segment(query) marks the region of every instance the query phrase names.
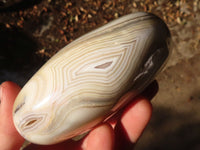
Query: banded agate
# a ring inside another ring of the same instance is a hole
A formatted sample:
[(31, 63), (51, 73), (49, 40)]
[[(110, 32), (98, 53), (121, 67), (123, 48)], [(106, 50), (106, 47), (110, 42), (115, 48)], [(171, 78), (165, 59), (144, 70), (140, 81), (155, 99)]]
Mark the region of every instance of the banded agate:
[(16, 99), (13, 110), (14, 123), (18, 131), (24, 138), (33, 143), (40, 144), (54, 144), (81, 134), (85, 133), (117, 111), (128, 102), (120, 99), (125, 93), (131, 90), (137, 95), (153, 80), (155, 75), (160, 69), (166, 61), (169, 54), (168, 44), (170, 37), (169, 30), (163, 21), (154, 15), (142, 12), (131, 14), (124, 16), (109, 23), (77, 39), (62, 49), (45, 64), (26, 84), (20, 92)]

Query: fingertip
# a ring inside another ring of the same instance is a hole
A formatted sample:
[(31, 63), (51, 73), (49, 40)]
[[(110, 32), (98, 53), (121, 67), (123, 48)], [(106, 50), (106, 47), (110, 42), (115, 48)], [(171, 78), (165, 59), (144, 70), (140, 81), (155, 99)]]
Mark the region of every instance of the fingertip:
[(3, 95), (1, 94), (4, 94), (8, 92), (10, 93), (10, 91), (15, 93), (14, 94), (18, 93), (19, 92), (21, 88), (15, 83), (11, 81), (6, 81), (4, 82), (0, 85), (1, 93), (0, 92), (1, 96), (0, 94), (1, 98)]
[[(19, 93), (20, 89), (20, 87), (16, 84), (10, 81), (5, 81), (7, 82), (3, 82), (0, 87), (0, 101), (1, 99), (0, 108), (0, 113), (1, 117), (0, 121), (4, 123), (1, 124), (1, 128), (4, 124), (6, 126), (4, 127), (8, 129), (14, 130), (12, 116), (12, 112), (13, 104), (18, 93)], [(9, 131), (11, 130), (6, 130)]]
[(96, 128), (92, 130), (86, 138), (83, 143), (83, 149), (86, 150), (103, 150), (101, 149), (105, 150), (109, 150), (113, 149), (114, 145), (114, 133), (112, 127), (107, 123), (105, 123), (101, 125), (96, 127)]
[[(0, 108), (0, 135), (1, 143), (0, 147), (2, 148), (13, 149), (19, 149), (24, 140), (18, 133), (15, 128), (13, 123), (12, 114), (12, 109), (14, 101), (16, 97), (20, 90), (20, 87), (16, 84), (10, 81), (5, 81), (7, 82), (3, 82), (0, 86), (0, 101), (1, 99)], [(2, 137), (4, 138), (1, 138)]]
[(19, 92), (21, 88), (15, 83), (10, 81), (6, 81), (2, 83), (0, 87), (0, 94), (1, 106), (1, 110), (4, 112), (10, 112), (11, 110), (16, 97)]
[(152, 106), (149, 100), (145, 98), (141, 97), (139, 98), (129, 105), (129, 106), (125, 111), (122, 116), (121, 121), (122, 124), (126, 132), (129, 139), (132, 143), (135, 143), (141, 135), (146, 126), (150, 119), (152, 114)]

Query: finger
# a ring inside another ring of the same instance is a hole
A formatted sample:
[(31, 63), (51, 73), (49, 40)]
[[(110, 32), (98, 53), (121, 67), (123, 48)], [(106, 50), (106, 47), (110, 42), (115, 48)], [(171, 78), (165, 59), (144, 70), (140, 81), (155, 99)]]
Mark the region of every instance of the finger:
[[(149, 85), (149, 86), (144, 89), (144, 91), (139, 95), (141, 95), (147, 99), (150, 100), (155, 96), (158, 91), (158, 84), (156, 80), (155, 80), (150, 84)], [(124, 110), (124, 108), (123, 108), (119, 110), (118, 111), (115, 115), (110, 118), (109, 119), (108, 121), (112, 126), (114, 128), (117, 122), (121, 117), (122, 114)], [(133, 101), (135, 101), (133, 100), (137, 98), (136, 97), (134, 91), (130, 91), (128, 92), (122, 97), (123, 99), (123, 101), (128, 101), (129, 103), (125, 106), (127, 106)]]
[[(0, 111), (3, 112), (12, 112), (12, 109), (14, 102), (15, 99), (20, 90), (20, 87), (16, 84), (12, 82), (8, 81), (7, 81), (1, 84), (1, 93), (0, 91), (1, 97), (1, 104)], [(6, 114), (5, 118), (6, 118), (11, 115), (9, 114), (11, 113), (6, 113), (5, 116)]]
[(89, 135), (85, 138), (83, 142), (82, 147), (85, 150), (112, 150), (114, 147), (114, 133), (112, 128), (108, 123), (104, 123), (104, 124), (97, 127), (89, 133)]
[(1, 97), (1, 103), (0, 107), (1, 119), (1, 127), (5, 129), (7, 129), (8, 134), (12, 134), (15, 129), (12, 118), (12, 109), (14, 102), (15, 99), (21, 88), (14, 83), (8, 81), (1, 84), (1, 93), (0, 91)]
[(19, 148), (23, 142), (24, 140), (18, 133), (15, 128), (14, 125), (12, 117), (12, 109), (14, 101), (16, 97), (20, 90), (20, 87), (14, 83), (12, 82), (7, 81), (7, 82), (2, 83), (0, 87), (0, 101), (1, 99), (0, 108), (0, 136), (1, 142), (0, 146), (1, 148), (6, 146), (6, 145), (10, 147), (12, 150), (11, 146), (12, 147), (15, 149)]
[(140, 98), (139, 99), (132, 103), (129, 108), (126, 109), (126, 110), (122, 116), (121, 122), (131, 142), (135, 143), (138, 139), (142, 133), (150, 119), (152, 114), (152, 106), (150, 102), (146, 99)]
[(133, 149), (133, 146), (136, 142), (142, 133), (145, 128), (151, 117), (152, 111), (152, 107), (149, 101), (149, 100), (139, 97), (141, 98), (138, 98), (127, 107), (122, 115), (121, 121), (118, 122), (115, 129), (116, 139), (116, 149), (124, 149), (128, 150), (129, 149)]

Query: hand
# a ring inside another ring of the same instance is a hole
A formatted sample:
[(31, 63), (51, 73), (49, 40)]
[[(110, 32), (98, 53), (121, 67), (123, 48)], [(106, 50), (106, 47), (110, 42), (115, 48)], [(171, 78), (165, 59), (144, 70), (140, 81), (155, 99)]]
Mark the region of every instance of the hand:
[[(119, 112), (113, 117), (105, 123), (102, 124), (93, 129), (88, 135), (81, 140), (76, 142), (71, 140), (66, 141), (55, 145), (45, 146), (36, 145), (32, 144), (25, 149), (28, 150), (65, 150), (63, 149), (72, 150), (76, 150), (80, 149), (89, 150), (113, 150), (111, 149), (119, 150), (124, 149), (128, 150), (132, 150), (134, 145), (142, 133), (150, 119), (152, 111), (152, 107), (149, 100), (156, 94), (158, 87), (157, 82), (154, 82), (139, 96), (133, 99), (132, 92), (127, 93), (124, 97), (128, 99), (132, 99), (130, 104), (124, 109)], [(14, 83), (10, 82), (5, 82), (1, 84), (0, 93), (0, 101), (1, 99), (0, 107), (0, 138), (1, 140), (0, 145), (0, 149), (5, 150), (16, 150), (20, 148), (24, 141), (24, 139), (19, 135), (14, 126), (12, 119), (12, 107), (15, 99), (17, 95), (20, 90), (20, 87)]]

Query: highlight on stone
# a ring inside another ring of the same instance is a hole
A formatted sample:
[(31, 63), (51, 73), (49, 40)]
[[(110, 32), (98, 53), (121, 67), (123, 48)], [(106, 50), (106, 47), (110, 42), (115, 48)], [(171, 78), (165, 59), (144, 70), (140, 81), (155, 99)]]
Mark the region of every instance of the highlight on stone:
[(58, 143), (63, 141), (85, 133), (90, 130), (95, 126), (103, 121), (129, 102), (120, 100), (121, 97), (130, 90), (134, 91), (136, 95), (142, 91), (145, 87), (149, 85), (156, 75), (161, 69), (165, 63), (170, 53), (169, 47), (170, 37), (170, 33), (164, 22), (159, 18), (151, 14), (143, 12), (138, 12), (121, 17), (77, 39), (62, 49), (45, 64), (26, 84), (20, 92), (16, 99), (13, 110), (13, 117), (16, 128), (21, 135), (27, 140), (33, 143), (46, 145)]

